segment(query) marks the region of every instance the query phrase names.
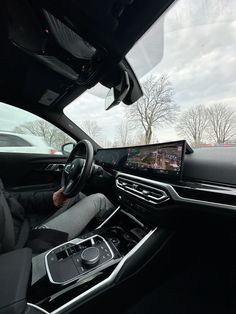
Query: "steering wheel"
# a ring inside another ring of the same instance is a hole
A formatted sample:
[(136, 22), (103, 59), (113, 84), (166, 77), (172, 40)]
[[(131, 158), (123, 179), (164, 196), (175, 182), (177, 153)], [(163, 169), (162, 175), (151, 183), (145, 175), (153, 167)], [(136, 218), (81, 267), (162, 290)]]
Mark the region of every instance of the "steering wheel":
[[(61, 185), (64, 189), (63, 194), (69, 198), (74, 196), (79, 193), (84, 186), (86, 182), (89, 178), (91, 174), (93, 165), (94, 153), (93, 147), (91, 143), (87, 140), (79, 141), (70, 154), (68, 158), (62, 174)], [(85, 156), (85, 160), (81, 159), (81, 156)]]

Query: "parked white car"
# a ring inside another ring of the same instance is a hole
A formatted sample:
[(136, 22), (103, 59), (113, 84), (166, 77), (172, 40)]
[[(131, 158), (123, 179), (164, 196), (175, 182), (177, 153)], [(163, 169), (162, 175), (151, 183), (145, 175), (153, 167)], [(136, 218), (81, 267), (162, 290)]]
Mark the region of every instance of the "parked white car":
[(43, 138), (38, 136), (25, 134), (21, 134), (10, 132), (0, 131), (0, 152), (6, 152), (27, 153), (49, 154), (55, 154), (55, 149), (51, 147), (49, 147)]

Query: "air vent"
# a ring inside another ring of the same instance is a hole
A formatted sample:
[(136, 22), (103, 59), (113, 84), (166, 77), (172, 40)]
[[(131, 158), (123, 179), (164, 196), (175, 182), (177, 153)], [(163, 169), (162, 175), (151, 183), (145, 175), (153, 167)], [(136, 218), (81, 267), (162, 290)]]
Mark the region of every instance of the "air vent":
[(169, 198), (166, 192), (155, 187), (144, 184), (137, 181), (135, 181), (121, 177), (116, 178), (116, 185), (118, 189), (120, 189), (149, 203), (157, 205), (158, 204), (168, 200)]

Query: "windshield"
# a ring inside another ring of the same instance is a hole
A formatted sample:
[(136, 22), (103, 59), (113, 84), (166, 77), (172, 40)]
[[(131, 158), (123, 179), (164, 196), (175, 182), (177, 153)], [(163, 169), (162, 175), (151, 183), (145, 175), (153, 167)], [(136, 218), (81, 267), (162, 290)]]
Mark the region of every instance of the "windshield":
[(178, 0), (166, 12), (136, 44), (127, 55), (127, 59), (138, 77), (142, 86), (144, 96), (134, 104), (130, 106), (122, 104), (108, 111), (104, 110), (104, 99), (108, 91), (104, 86), (99, 85), (85, 93), (65, 108), (65, 114), (103, 147), (112, 147), (163, 142), (185, 139), (194, 147), (217, 146), (235, 146), (236, 139), (235, 84), (235, 78), (236, 58), (235, 54), (236, 32), (236, 0)]

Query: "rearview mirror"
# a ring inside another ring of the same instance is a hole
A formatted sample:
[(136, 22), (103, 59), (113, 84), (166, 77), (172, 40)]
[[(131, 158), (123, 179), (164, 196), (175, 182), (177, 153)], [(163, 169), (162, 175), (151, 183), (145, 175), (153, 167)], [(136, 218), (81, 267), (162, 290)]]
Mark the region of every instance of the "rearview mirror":
[(105, 99), (105, 110), (108, 110), (117, 105), (125, 98), (129, 90), (130, 86), (128, 73), (125, 70), (122, 78), (120, 83), (116, 86), (111, 88), (108, 93)]

